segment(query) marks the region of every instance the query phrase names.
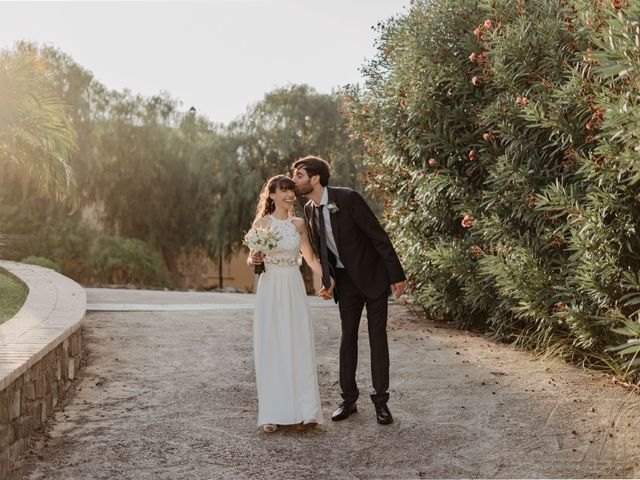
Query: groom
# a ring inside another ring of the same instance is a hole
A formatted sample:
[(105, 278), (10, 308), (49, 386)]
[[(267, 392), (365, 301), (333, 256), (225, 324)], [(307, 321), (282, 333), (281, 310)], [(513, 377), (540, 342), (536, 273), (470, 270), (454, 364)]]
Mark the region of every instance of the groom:
[(324, 160), (315, 156), (308, 156), (298, 160), (291, 166), (297, 194), (310, 198), (304, 208), (307, 229), (316, 254), (321, 261), (323, 273), (321, 295), (330, 293), (330, 277), (335, 277), (336, 284), (333, 294), (339, 308), (342, 326), (342, 333), (340, 349), (340, 385), (344, 401), (332, 415), (332, 421), (344, 420), (357, 411), (356, 404), (359, 394), (356, 379), (358, 329), (363, 308), (366, 304), (371, 358), (372, 376), (375, 393), (371, 395), (375, 407), (378, 424), (389, 424), (394, 421), (387, 406), (389, 381), (389, 355), (386, 329), (388, 306), (388, 296), (392, 290), (398, 299), (405, 289), (405, 275), (396, 253), (387, 235), (374, 214), (359, 193), (349, 188), (328, 187), (331, 166)]

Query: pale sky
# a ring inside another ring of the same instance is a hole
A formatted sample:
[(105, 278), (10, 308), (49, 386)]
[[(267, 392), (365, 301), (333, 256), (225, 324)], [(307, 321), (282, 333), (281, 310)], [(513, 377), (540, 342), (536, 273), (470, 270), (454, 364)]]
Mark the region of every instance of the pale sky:
[(120, 90), (128, 87), (134, 94), (153, 95), (165, 90), (181, 102), (184, 110), (194, 105), (199, 113), (214, 121), (227, 123), (245, 111), (248, 105), (259, 100), (272, 89), (294, 83), (307, 83), (323, 94), (345, 84), (361, 82), (360, 67), (375, 54), (374, 41), (378, 36), (371, 27), (393, 15), (407, 11), (411, 0), (219, 0), (215, 1), (156, 2), (152, 1), (124, 2), (10, 2), (0, 1), (0, 49), (11, 48), (17, 40), (28, 40), (55, 46), (71, 56), (108, 88)]

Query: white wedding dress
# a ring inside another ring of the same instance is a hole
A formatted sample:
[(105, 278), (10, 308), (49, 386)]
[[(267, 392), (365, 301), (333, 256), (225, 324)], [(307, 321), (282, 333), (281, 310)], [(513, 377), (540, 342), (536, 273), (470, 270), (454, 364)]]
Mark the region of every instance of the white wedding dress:
[(317, 379), (314, 336), (305, 287), (299, 267), (301, 258), (300, 251), (301, 238), (290, 218), (284, 221), (271, 216), (271, 229), (279, 236), (278, 245), (264, 256), (265, 272), (260, 275), (257, 288), (254, 322), (254, 349), (256, 378), (258, 397), (258, 425), (273, 424), (283, 425), (314, 422), (322, 423), (323, 419)]

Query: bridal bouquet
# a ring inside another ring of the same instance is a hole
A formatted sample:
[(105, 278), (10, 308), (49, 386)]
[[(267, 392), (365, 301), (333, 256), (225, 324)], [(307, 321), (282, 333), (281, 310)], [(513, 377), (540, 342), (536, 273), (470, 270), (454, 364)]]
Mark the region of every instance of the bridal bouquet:
[[(272, 230), (256, 227), (247, 232), (244, 238), (244, 243), (251, 251), (259, 253), (263, 255), (277, 246), (279, 238)], [(266, 269), (263, 262), (262, 264), (255, 265), (254, 270), (256, 274), (262, 274)]]

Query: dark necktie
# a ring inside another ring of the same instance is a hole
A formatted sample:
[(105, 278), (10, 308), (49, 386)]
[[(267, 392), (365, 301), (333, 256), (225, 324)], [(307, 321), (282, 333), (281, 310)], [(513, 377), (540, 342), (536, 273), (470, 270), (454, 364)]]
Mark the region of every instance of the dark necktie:
[(328, 251), (326, 237), (326, 230), (323, 212), (324, 205), (317, 206), (318, 220), (318, 232), (320, 243), (320, 258), (322, 269), (322, 285), (328, 289), (331, 285), (330, 280), (330, 273), (328, 257)]

